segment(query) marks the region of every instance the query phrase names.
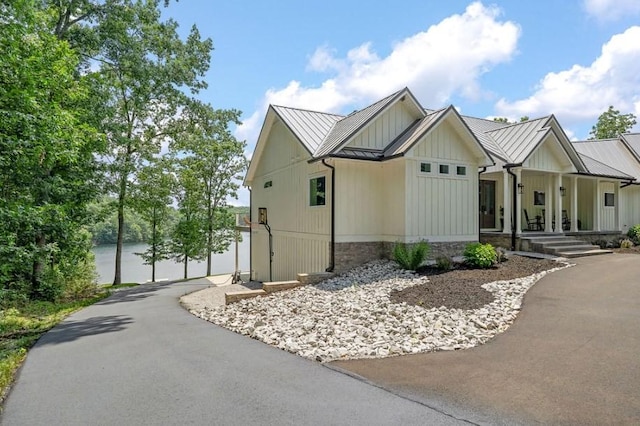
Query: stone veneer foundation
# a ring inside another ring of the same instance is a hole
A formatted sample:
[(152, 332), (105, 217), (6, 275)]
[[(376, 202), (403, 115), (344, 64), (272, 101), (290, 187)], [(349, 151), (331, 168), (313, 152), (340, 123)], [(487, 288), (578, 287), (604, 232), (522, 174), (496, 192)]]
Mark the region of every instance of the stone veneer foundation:
[[(335, 243), (335, 272), (340, 273), (361, 265), (372, 260), (384, 258), (388, 259), (392, 259), (393, 255), (393, 249), (396, 243), (390, 242), (351, 242), (347, 243)], [(428, 255), (428, 259), (434, 259), (439, 256), (446, 256), (450, 257), (459, 256), (463, 253), (465, 246), (471, 242), (464, 241), (462, 242), (428, 242), (431, 249)], [(410, 247), (416, 244), (410, 243)]]

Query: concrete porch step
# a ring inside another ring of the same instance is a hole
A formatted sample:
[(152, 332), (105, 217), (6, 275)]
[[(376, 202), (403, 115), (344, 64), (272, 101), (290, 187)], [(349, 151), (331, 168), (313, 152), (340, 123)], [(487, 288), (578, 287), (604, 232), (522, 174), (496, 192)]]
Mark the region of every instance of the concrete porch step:
[(575, 239), (564, 239), (560, 240), (539, 241), (531, 242), (532, 247), (544, 249), (544, 248), (555, 247), (571, 246), (576, 245), (591, 245), (581, 240)]
[(589, 250), (580, 250), (560, 251), (556, 253), (556, 255), (568, 258), (572, 258), (588, 256), (607, 254), (614, 253), (610, 250), (603, 249), (597, 248)]

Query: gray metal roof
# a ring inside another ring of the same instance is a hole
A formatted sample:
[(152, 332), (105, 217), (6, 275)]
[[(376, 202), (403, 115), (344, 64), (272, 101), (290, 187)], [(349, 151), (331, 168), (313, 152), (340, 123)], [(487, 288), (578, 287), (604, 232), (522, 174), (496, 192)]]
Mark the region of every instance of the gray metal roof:
[(632, 149), (633, 153), (640, 162), (640, 133), (627, 133), (621, 135), (621, 137), (627, 145), (628, 147)]
[(336, 122), (330, 132), (322, 143), (314, 153), (314, 157), (321, 157), (330, 154), (357, 132), (375, 116), (407, 89), (403, 89), (361, 110), (355, 112), (347, 116)]
[(487, 135), (491, 137), (502, 149), (510, 163), (520, 164), (525, 161), (530, 154), (532, 153), (548, 134), (550, 130), (546, 125), (549, 117), (541, 118), (508, 125), (495, 130), (488, 131)]
[(588, 173), (593, 175), (605, 177), (611, 177), (632, 180), (636, 178), (623, 172), (617, 169), (611, 167), (595, 159), (584, 154), (577, 153), (587, 168)]
[(311, 154), (315, 152), (328, 134), (335, 123), (344, 117), (343, 116), (281, 106), (271, 106), (282, 120), (304, 145)]
[(620, 139), (607, 139), (603, 140), (576, 141), (571, 143), (578, 153), (597, 159), (600, 162), (617, 169), (628, 175), (638, 179), (640, 178), (640, 165), (633, 155)]
[(498, 129), (507, 125), (507, 124), (490, 120), (467, 116), (461, 116), (469, 128), (475, 135), (476, 137), (491, 155), (505, 162), (511, 162), (507, 155), (497, 143), (491, 137), (487, 132)]
[(385, 149), (384, 154), (385, 157), (394, 156), (405, 152), (417, 142), (421, 137), (425, 135), (432, 126), (435, 125), (446, 112), (449, 108), (445, 108), (431, 113), (422, 119), (415, 122), (407, 131), (403, 133)]

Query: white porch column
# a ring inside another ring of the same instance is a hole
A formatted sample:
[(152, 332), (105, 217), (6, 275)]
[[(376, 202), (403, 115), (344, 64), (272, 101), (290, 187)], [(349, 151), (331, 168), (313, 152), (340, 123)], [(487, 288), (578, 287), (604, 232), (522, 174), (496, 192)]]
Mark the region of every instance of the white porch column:
[(560, 188), (562, 185), (562, 174), (558, 173), (555, 177), (555, 189), (553, 193), (554, 194), (555, 208), (555, 233), (563, 233), (562, 214), (562, 197), (560, 192)]
[(620, 204), (619, 193), (620, 195), (620, 182), (615, 180), (614, 185), (614, 200), (615, 216), (615, 220), (614, 229), (618, 231), (621, 231)]
[(594, 182), (594, 188), (595, 193), (594, 200), (594, 212), (593, 216), (594, 218), (593, 231), (601, 231), (601, 203), (602, 205), (600, 186), (600, 180), (596, 179)]
[(578, 232), (578, 214), (577, 216), (578, 208), (578, 197), (577, 199), (578, 187), (577, 183), (578, 181), (578, 176), (571, 176), (571, 232)]
[[(515, 228), (516, 232), (516, 236), (521, 234), (522, 224), (521, 225), (522, 220), (521, 215), (522, 217), (522, 195), (518, 189), (517, 194), (517, 211), (515, 212), (516, 224)], [(517, 182), (522, 183), (521, 170), (520, 168), (513, 170), (516, 176)]]
[(512, 224), (512, 188), (510, 184), (510, 176), (505, 169), (503, 172), (503, 221), (503, 233), (511, 234)]
[(554, 178), (549, 175), (545, 177), (546, 184), (545, 197), (545, 227), (544, 232), (549, 233), (553, 232), (553, 205), (552, 201), (554, 192), (553, 191), (553, 184)]

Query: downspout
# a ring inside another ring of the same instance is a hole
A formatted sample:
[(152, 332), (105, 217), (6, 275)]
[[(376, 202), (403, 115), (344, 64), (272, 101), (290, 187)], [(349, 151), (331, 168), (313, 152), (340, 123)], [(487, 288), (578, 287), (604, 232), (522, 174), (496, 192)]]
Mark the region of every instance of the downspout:
[(486, 172), (487, 167), (485, 165), (478, 173), (478, 242), (480, 242), (481, 232), (481, 213), (480, 209), (481, 197), (481, 190), (480, 175), (485, 172)]
[(513, 177), (512, 194), (512, 214), (511, 225), (512, 229), (511, 236), (511, 250), (515, 252), (516, 246), (516, 236), (517, 216), (516, 218), (517, 210), (517, 176), (510, 170), (514, 167), (519, 166), (512, 164), (508, 164), (504, 166), (508, 174), (509, 174)]
[(621, 189), (626, 187), (629, 186), (633, 185), (635, 183), (632, 181), (628, 181), (630, 182), (624, 182), (620, 187)]
[(252, 191), (250, 186), (247, 186), (250, 195), (250, 199), (249, 222), (249, 242), (250, 246), (249, 248), (250, 252), (249, 265), (250, 263), (249, 270), (249, 281), (253, 280), (254, 279), (253, 274), (252, 251), (253, 242), (251, 241), (253, 240), (251, 227), (252, 221), (252, 210), (253, 206), (252, 197)]
[(326, 159), (322, 159), (322, 164), (331, 169), (331, 208), (330, 219), (331, 225), (330, 248), (330, 262), (329, 267), (324, 271), (329, 272), (333, 272), (335, 268), (335, 167), (330, 165), (326, 163)]

